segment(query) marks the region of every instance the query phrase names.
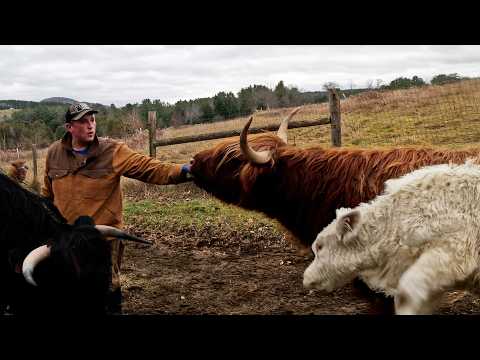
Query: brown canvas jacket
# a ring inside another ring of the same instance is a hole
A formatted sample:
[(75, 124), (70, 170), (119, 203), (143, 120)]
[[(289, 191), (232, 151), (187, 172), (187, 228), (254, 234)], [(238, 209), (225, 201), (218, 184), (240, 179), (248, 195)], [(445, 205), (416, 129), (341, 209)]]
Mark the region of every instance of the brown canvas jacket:
[(87, 215), (92, 216), (96, 224), (110, 225), (119, 228), (123, 227), (123, 218), (122, 193), (120, 183), (121, 175), (152, 184), (174, 184), (186, 181), (185, 175), (181, 171), (181, 165), (164, 163), (150, 157), (131, 150), (126, 144), (109, 139), (96, 137), (89, 150), (88, 156), (77, 155), (72, 150), (71, 136), (68, 132), (62, 140), (58, 140), (50, 146), (48, 150), (42, 195), (51, 199), (69, 223), (73, 223), (79, 215)]

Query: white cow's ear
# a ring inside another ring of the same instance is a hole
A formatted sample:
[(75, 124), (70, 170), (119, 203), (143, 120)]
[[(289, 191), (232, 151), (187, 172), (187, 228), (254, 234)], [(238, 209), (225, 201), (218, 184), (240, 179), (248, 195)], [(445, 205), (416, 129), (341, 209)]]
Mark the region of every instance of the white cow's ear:
[(346, 235), (353, 234), (356, 230), (359, 224), (361, 215), (359, 210), (353, 210), (349, 212), (342, 215), (338, 218), (336, 227), (337, 235), (340, 239), (344, 239)]

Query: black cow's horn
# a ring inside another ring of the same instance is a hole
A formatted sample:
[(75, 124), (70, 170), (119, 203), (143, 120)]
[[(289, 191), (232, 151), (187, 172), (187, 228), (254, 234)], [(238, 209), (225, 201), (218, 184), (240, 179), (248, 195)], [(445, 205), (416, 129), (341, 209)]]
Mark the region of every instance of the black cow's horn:
[(247, 123), (243, 129), (240, 136), (240, 147), (243, 154), (247, 159), (249, 161), (255, 164), (264, 164), (270, 161), (272, 156), (270, 151), (256, 151), (251, 148), (248, 144), (247, 140), (247, 136), (248, 130), (253, 119), (253, 115)]
[(288, 116), (283, 119), (277, 132), (277, 136), (281, 138), (285, 143), (288, 143), (288, 136), (287, 134), (288, 124), (290, 120), (301, 108), (302, 107), (298, 107), (292, 111)]
[(148, 244), (152, 245), (152, 242), (147, 241), (141, 238), (126, 233), (114, 227), (103, 225), (96, 225), (95, 228), (101, 232), (104, 236), (109, 237), (113, 237), (126, 240)]
[(39, 263), (50, 256), (51, 250), (47, 245), (43, 245), (38, 247), (31, 251), (23, 261), (22, 270), (23, 275), (26, 281), (33, 286), (37, 286), (37, 285), (33, 278), (33, 273), (36, 266)]

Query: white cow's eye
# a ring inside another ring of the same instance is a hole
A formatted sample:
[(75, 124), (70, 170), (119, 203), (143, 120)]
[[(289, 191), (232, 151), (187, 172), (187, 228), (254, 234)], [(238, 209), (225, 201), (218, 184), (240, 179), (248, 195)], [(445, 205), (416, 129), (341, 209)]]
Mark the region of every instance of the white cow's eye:
[(316, 251), (318, 252), (322, 250), (323, 246), (321, 243), (317, 243), (316, 246)]

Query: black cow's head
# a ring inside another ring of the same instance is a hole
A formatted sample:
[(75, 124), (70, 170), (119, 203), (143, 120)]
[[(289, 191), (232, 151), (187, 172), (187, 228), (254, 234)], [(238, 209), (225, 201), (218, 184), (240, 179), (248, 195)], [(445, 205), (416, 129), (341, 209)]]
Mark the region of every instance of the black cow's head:
[[(111, 252), (109, 240), (113, 237), (147, 243), (146, 241), (109, 226), (95, 225), (91, 217), (84, 216), (77, 219), (71, 229), (60, 234), (57, 239), (52, 239), (49, 244), (41, 246), (31, 251), (24, 259), (22, 269), (23, 276), (28, 283), (28, 290), (37, 295), (38, 301), (29, 310), (36, 309), (43, 312), (104, 313), (106, 300), (111, 281)], [(38, 309), (41, 303), (42, 309)]]

